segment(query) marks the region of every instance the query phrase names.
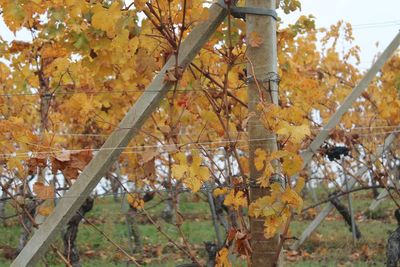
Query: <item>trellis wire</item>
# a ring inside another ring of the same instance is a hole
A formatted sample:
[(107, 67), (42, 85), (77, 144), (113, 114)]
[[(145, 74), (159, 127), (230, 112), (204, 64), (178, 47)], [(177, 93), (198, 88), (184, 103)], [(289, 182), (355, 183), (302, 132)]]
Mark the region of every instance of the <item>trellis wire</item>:
[[(107, 134), (85, 133), (47, 133), (51, 136), (78, 136), (99, 137), (107, 137), (111, 135)], [(355, 130), (362, 130), (377, 129), (396, 128), (399, 126), (393, 125), (383, 125), (381, 126), (363, 126), (351, 128), (349, 132), (353, 132)], [(202, 131), (194, 132), (186, 132), (182, 133), (171, 134), (171, 136), (188, 136), (205, 133), (203, 134), (215, 133), (215, 131), (206, 131), (200, 132)], [(243, 133), (247, 134), (247, 131), (230, 131), (227, 133), (234, 133), (232, 134), (239, 133)], [(252, 126), (259, 127), (265, 127), (265, 125), (263, 124), (252, 124)], [(315, 127), (310, 129), (315, 131), (320, 130), (323, 128), (321, 127)], [(346, 129), (342, 129), (348, 133)]]

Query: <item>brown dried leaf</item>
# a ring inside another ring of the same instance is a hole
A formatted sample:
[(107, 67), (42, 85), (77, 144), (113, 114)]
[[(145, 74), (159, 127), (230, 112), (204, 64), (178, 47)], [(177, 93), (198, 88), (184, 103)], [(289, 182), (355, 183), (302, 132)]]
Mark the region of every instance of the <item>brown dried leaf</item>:
[(154, 157), (158, 155), (159, 154), (155, 149), (153, 150), (149, 150), (145, 151), (142, 155), (142, 158), (143, 162), (147, 162), (154, 159)]
[(75, 168), (82, 171), (87, 164), (89, 163), (92, 158), (92, 154), (91, 151), (87, 150), (83, 150), (85, 151), (80, 151), (75, 153), (71, 153), (71, 156), (70, 167)]
[(236, 252), (241, 255), (249, 255), (253, 252), (252, 251), (249, 240), (250, 240), (250, 236), (248, 233), (238, 232), (237, 231), (236, 240)]
[(73, 167), (68, 166), (62, 170), (62, 172), (65, 178), (70, 180), (75, 179), (77, 179), (79, 174), (77, 168), (73, 168)]
[(176, 67), (178, 68), (173, 67), (173, 68), (168, 69), (165, 74), (164, 81), (171, 82), (175, 82), (181, 79), (184, 71), (185, 70), (181, 67)]
[(71, 155), (70, 151), (66, 150), (64, 151), (62, 151), (62, 152), (55, 155), (55, 158), (59, 161), (63, 162), (68, 161), (71, 159)]
[(20, 52), (24, 50), (29, 48), (31, 44), (23, 41), (19, 41), (16, 40), (12, 41), (11, 46), (9, 50), (10, 53), (15, 53)]

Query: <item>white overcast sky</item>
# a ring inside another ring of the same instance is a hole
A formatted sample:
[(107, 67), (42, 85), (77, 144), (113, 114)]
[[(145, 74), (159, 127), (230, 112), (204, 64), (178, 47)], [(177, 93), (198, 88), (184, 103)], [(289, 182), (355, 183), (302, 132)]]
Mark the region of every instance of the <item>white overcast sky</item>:
[[(361, 49), (361, 60), (360, 69), (366, 69), (371, 65), (375, 55), (386, 47), (398, 32), (400, 28), (400, 0), (328, 0), (302, 0), (302, 11), (293, 13), (287, 16), (279, 12), (283, 20), (288, 23), (293, 23), (301, 15), (307, 15), (312, 14), (316, 19), (316, 23), (317, 27), (328, 27), (340, 20), (350, 22), (354, 27), (355, 44), (359, 45)], [(0, 17), (0, 35), (5, 39), (10, 41), (14, 39), (23, 40), (29, 40), (31, 35), (27, 32), (19, 32), (15, 37), (7, 28)], [(379, 42), (379, 46), (375, 47), (377, 42)]]
[[(328, 27), (341, 19), (352, 24), (354, 28), (353, 33), (355, 37), (355, 44), (359, 45), (361, 50), (361, 61), (360, 65), (361, 69), (366, 69), (371, 65), (374, 57), (377, 53), (383, 51), (400, 30), (400, 0), (321, 0), (301, 0), (302, 8), (301, 12), (296, 12), (286, 16), (281, 15), (282, 19), (289, 23), (293, 23), (301, 15), (307, 15), (311, 14), (316, 18), (316, 27)], [(377, 42), (379, 42), (379, 46), (375, 47)]]

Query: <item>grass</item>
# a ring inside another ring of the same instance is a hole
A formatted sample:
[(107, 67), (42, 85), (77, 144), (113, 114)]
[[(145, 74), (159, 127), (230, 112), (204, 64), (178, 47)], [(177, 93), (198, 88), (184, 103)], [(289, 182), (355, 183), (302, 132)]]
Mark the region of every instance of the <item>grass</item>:
[[(367, 209), (371, 201), (369, 193), (359, 192), (353, 195), (355, 213), (363, 238), (355, 244), (353, 244), (352, 236), (340, 215), (334, 212), (325, 220), (297, 252), (285, 251), (285, 266), (295, 267), (312, 266), (382, 266), (385, 262), (385, 247), (388, 233), (396, 228), (395, 222), (392, 216), (395, 206), (389, 199), (382, 203), (377, 210), (368, 214)], [(210, 215), (208, 203), (197, 197), (186, 194), (181, 196), (180, 211), (185, 220), (182, 226), (182, 230), (193, 249), (202, 258), (207, 257), (202, 242), (215, 239), (215, 234)], [(143, 214), (137, 216), (140, 231), (143, 239), (144, 251), (140, 254), (134, 256), (147, 266), (175, 266), (189, 260), (161, 235), (155, 226), (149, 223)], [(83, 266), (127, 266), (125, 256), (111, 244), (88, 223), (82, 223), (78, 236), (78, 242)], [(86, 216), (89, 221), (94, 224), (107, 236), (127, 251), (130, 251), (127, 226), (124, 215), (127, 206), (115, 202), (110, 198), (102, 198), (96, 200), (93, 210)], [(0, 226), (0, 266), (8, 266), (12, 262), (4, 257), (8, 248), (16, 248), (21, 229), (17, 219), (10, 219), (7, 227)], [(154, 206), (159, 200), (155, 199), (145, 205), (152, 208), (148, 211), (169, 237), (181, 246), (183, 242), (176, 227), (163, 221), (160, 216), (164, 204)], [(299, 236), (319, 210), (315, 209), (296, 218), (291, 225), (291, 236)], [(64, 266), (50, 251), (45, 258), (50, 266)], [(242, 261), (238, 260), (233, 266), (245, 266)], [(62, 248), (60, 240), (56, 242), (57, 247)], [(7, 213), (12, 214), (12, 208), (8, 207)], [(304, 206), (311, 204), (307, 199)], [(322, 192), (320, 198), (324, 197)]]

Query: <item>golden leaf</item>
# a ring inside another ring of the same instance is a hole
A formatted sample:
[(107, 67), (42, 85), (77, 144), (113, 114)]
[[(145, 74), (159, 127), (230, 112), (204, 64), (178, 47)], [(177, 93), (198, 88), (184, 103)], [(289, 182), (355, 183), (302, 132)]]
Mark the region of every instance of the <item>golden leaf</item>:
[(36, 194), (38, 198), (44, 200), (49, 199), (53, 199), (54, 197), (54, 188), (51, 186), (47, 186), (45, 185), (41, 182), (36, 182), (33, 186), (33, 192)]
[(282, 135), (293, 140), (294, 143), (300, 143), (306, 136), (310, 136), (311, 134), (309, 126), (304, 124), (299, 126), (295, 126), (286, 124), (283, 128), (280, 128), (277, 132), (277, 134)]
[(216, 259), (216, 267), (231, 267), (232, 265), (229, 260), (228, 255), (229, 257), (229, 252), (228, 248), (225, 247), (218, 251)]
[(231, 190), (229, 194), (226, 197), (224, 201), (224, 204), (227, 206), (233, 206), (234, 209), (239, 210), (240, 207), (247, 207), (247, 200), (244, 193), (245, 192), (239, 191), (236, 193), (235, 194), (235, 190)]
[(53, 44), (51, 45), (46, 45), (41, 51), (41, 55), (43, 59), (51, 58), (55, 58), (62, 57), (66, 56), (68, 53), (67, 49), (63, 47), (59, 44)]
[(265, 163), (265, 162), (267, 159), (267, 155), (266, 151), (259, 148), (257, 148), (255, 152), (255, 158), (254, 160), (256, 169), (259, 171), (263, 170)]
[(295, 209), (298, 213), (300, 213), (303, 205), (303, 201), (301, 198), (297, 193), (297, 192), (290, 188), (286, 188), (284, 192), (282, 193), (281, 198), (282, 202), (286, 203), (291, 207)]
[(273, 195), (261, 197), (254, 202), (250, 204), (249, 209), (249, 215), (254, 217), (258, 217), (262, 214), (265, 218), (266, 217), (275, 213), (275, 210), (271, 208), (275, 200), (276, 202), (276, 194), (273, 194)]
[[(43, 205), (38, 208), (38, 213), (43, 216), (47, 217), (48, 216), (51, 214), (54, 208), (52, 204), (45, 204), (47, 205)], [(52, 202), (47, 202), (50, 203), (54, 203)]]
[(302, 170), (303, 166), (303, 160), (301, 156), (297, 154), (291, 153), (291, 154), (285, 157), (284, 156), (282, 167), (285, 173), (289, 176), (295, 175), (297, 173)]
[(214, 197), (220, 196), (221, 195), (225, 195), (228, 191), (228, 189), (226, 188), (216, 188), (213, 192)]
[(177, 179), (179, 179), (179, 180), (183, 178), (187, 170), (187, 167), (183, 165), (173, 165), (172, 168), (172, 176)]
[(143, 209), (144, 205), (144, 202), (142, 198), (141, 199), (139, 195), (128, 194), (127, 197), (127, 201), (133, 208), (138, 209)]
[(116, 34), (115, 28), (118, 21), (121, 17), (122, 15), (119, 3), (120, 2), (116, 1), (107, 9), (101, 6), (103, 5), (98, 4), (92, 9), (93, 13), (92, 22), (92, 26), (96, 28), (100, 29), (106, 32), (109, 38), (113, 38)]
[(283, 222), (282, 218), (275, 215), (273, 215), (268, 217), (267, 217), (264, 224), (265, 228), (264, 229), (264, 235), (267, 239), (271, 238), (275, 235), (282, 224)]

